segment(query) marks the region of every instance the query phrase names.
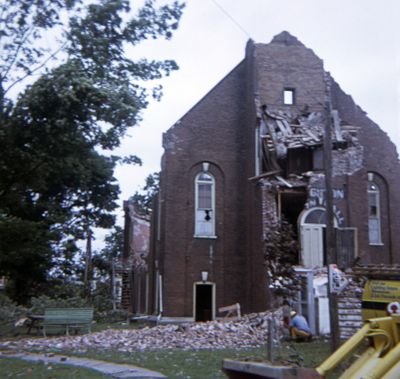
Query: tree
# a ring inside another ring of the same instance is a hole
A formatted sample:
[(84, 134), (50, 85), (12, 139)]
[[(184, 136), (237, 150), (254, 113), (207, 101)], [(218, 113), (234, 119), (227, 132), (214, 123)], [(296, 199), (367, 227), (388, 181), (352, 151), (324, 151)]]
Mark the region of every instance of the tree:
[(155, 197), (158, 193), (159, 189), (160, 172), (155, 172), (155, 173), (148, 175), (145, 181), (145, 184), (141, 190), (142, 191), (136, 191), (135, 193), (129, 200), (133, 202), (136, 206), (138, 210), (144, 214), (148, 215), (151, 213)]
[[(0, 5), (0, 37), (0, 143), (7, 147), (0, 159), (0, 275), (7, 275), (13, 284), (14, 299), (24, 301), (57, 262), (57, 258), (68, 255), (73, 240), (90, 238), (93, 227), (112, 227), (114, 219), (113, 212), (120, 189), (113, 175), (115, 164), (127, 162), (140, 163), (140, 159), (134, 156), (121, 158), (103, 152), (117, 147), (128, 129), (139, 121), (141, 109), (146, 108), (149, 94), (159, 99), (161, 88), (155, 87), (150, 93), (142, 85), (143, 81), (161, 78), (178, 68), (174, 61), (132, 61), (125, 54), (127, 45), (135, 46), (147, 38), (170, 38), (177, 26), (184, 6), (177, 2), (157, 8), (154, 0), (147, 0), (134, 18), (130, 16), (131, 11), (128, 0), (99, 0), (88, 3), (77, 0), (11, 0)], [(57, 34), (57, 47), (50, 51), (43, 46), (43, 36), (50, 30)], [(25, 79), (31, 79), (31, 83), (22, 89), (16, 100), (10, 95)], [(33, 75), (41, 72), (41, 77), (32, 83)]]
[[(93, 265), (97, 272), (99, 277), (101, 278), (102, 288), (106, 290), (106, 295), (109, 301), (111, 300), (112, 309), (115, 310), (117, 306), (116, 303), (116, 294), (115, 271), (115, 265), (120, 257), (121, 258), (124, 246), (124, 229), (119, 226), (115, 225), (113, 229), (105, 238), (105, 246), (100, 253), (94, 256)], [(97, 285), (100, 283), (97, 280)]]

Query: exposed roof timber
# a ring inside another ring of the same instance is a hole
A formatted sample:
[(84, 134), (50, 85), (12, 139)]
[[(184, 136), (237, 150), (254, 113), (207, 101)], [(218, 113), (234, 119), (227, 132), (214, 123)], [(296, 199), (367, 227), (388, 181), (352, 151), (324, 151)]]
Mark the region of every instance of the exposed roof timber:
[(310, 130), (306, 130), (307, 135), (310, 137), (315, 141), (319, 143), (322, 142), (319, 140), (321, 139), (317, 137), (319, 136), (317, 136)]
[(276, 175), (275, 177), (277, 178), (279, 182), (283, 184), (285, 186), (290, 188), (294, 188), (292, 187), (294, 186), (280, 176)]
[(340, 125), (340, 121), (339, 114), (337, 110), (332, 110), (332, 118), (334, 127), (335, 135), (337, 141), (343, 141), (342, 133), (341, 130)]
[[(268, 178), (272, 172), (282, 172), (287, 169), (288, 155), (290, 151), (301, 150), (309, 150), (304, 152), (307, 159), (315, 159), (309, 154), (315, 149), (319, 149), (323, 146), (326, 121), (325, 115), (321, 112), (309, 112), (307, 107), (300, 111), (271, 111), (266, 105), (260, 106), (256, 98), (259, 143), (262, 169)], [(359, 142), (357, 137), (359, 128), (351, 125), (342, 125), (338, 111), (333, 110), (331, 114), (332, 120), (331, 126), (332, 149), (341, 151), (353, 148), (359, 146)], [(262, 179), (264, 174), (261, 176), (254, 177), (249, 180)], [(281, 181), (279, 185), (283, 184)]]
[(266, 177), (275, 175), (276, 174), (281, 172), (281, 170), (273, 170), (275, 171), (271, 171), (264, 173), (263, 173), (259, 175), (248, 178), (249, 182), (250, 181), (261, 179)]
[[(264, 143), (269, 150), (279, 152), (278, 146), (283, 144), (287, 148), (295, 148), (303, 146), (307, 147), (312, 146), (318, 146), (322, 145), (325, 126), (325, 122), (323, 114), (319, 112), (304, 112), (296, 115), (286, 114), (283, 111), (273, 112), (267, 109), (266, 106), (262, 106), (259, 114), (260, 118), (260, 127), (261, 137)], [(334, 146), (342, 146), (342, 142), (356, 142), (357, 131), (357, 127), (346, 125), (341, 126), (341, 121), (337, 110), (333, 110), (332, 113), (333, 126), (332, 131), (332, 139)]]

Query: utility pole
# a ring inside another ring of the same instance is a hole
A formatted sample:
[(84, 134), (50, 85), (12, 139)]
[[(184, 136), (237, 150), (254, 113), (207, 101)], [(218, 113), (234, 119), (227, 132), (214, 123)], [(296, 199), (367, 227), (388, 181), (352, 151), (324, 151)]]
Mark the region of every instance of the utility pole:
[(333, 197), (332, 174), (332, 116), (330, 89), (330, 78), (326, 77), (325, 83), (326, 83), (327, 96), (325, 104), (325, 122), (324, 145), (324, 159), (326, 208), (326, 231), (325, 235), (326, 257), (326, 262), (328, 269), (328, 289), (330, 318), (331, 340), (331, 350), (334, 351), (340, 346), (340, 336), (338, 314), (337, 294), (333, 289), (332, 278), (333, 280), (332, 265), (337, 264), (337, 259), (336, 242), (334, 226)]

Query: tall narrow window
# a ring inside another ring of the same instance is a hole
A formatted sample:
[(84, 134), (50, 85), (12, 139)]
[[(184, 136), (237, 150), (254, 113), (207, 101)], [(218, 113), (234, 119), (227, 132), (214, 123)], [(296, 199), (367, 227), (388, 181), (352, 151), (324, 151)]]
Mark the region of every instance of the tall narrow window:
[(380, 208), (380, 194), (378, 185), (372, 181), (368, 181), (368, 210), (369, 232), (369, 242), (371, 245), (380, 244), (382, 243), (381, 236), (381, 231)]
[(215, 237), (215, 179), (208, 173), (203, 172), (196, 176), (195, 185), (195, 237)]

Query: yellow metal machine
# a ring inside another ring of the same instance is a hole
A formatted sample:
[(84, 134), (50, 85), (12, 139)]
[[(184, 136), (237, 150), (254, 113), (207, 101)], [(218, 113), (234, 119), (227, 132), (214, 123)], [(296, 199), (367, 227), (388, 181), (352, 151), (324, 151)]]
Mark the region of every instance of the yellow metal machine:
[(362, 300), (362, 314), (365, 325), (315, 370), (323, 377), (348, 358), (351, 366), (338, 378), (343, 379), (400, 379), (400, 303), (400, 281), (394, 280), (369, 280), (365, 285)]
[(388, 317), (383, 317), (367, 320), (364, 326), (315, 370), (323, 377), (335, 369), (340, 364), (344, 362), (347, 358), (355, 360), (349, 367), (339, 378), (342, 379), (400, 379), (400, 315), (396, 314)]

